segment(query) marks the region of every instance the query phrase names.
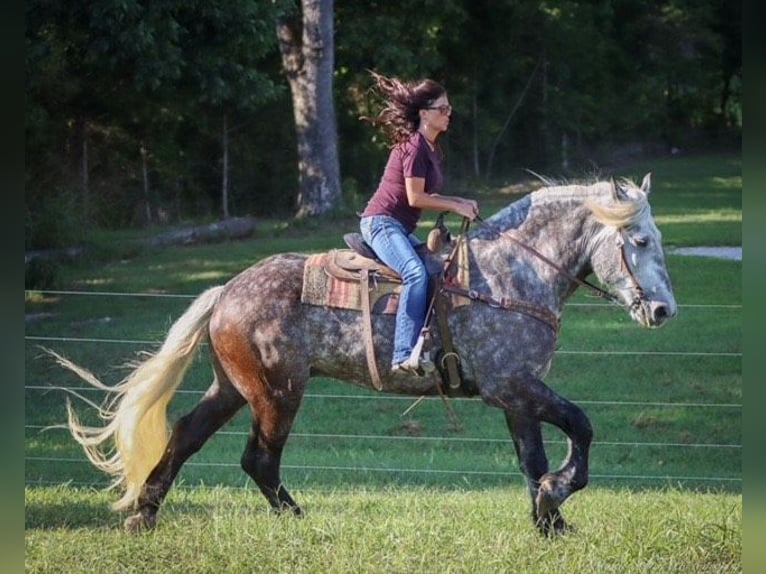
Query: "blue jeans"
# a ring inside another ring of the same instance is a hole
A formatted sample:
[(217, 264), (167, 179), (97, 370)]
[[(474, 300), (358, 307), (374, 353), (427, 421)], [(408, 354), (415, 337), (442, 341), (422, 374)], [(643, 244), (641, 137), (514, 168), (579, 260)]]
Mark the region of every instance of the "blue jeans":
[(382, 215), (363, 217), (360, 223), (361, 234), (366, 242), (383, 262), (397, 272), (403, 281), (396, 317), (392, 366), (408, 359), (424, 324), (427, 305), (428, 275), (424, 264), (413, 248), (423, 242), (412, 234), (408, 234), (400, 222), (393, 217)]

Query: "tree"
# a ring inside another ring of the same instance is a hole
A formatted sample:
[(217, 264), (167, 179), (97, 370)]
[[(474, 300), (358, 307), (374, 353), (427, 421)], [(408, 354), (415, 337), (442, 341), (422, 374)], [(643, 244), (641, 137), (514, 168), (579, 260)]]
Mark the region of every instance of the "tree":
[(345, 191), (359, 190), (354, 207), (377, 185), (387, 154), (387, 141), (361, 117), (376, 113), (368, 70), (411, 79), (429, 76), (445, 84), (454, 107), (450, 128), (443, 140), (447, 186), (473, 184), (478, 175), (495, 180), (522, 175), (521, 168), (576, 170), (615, 159), (618, 151), (637, 152), (715, 143), (736, 145), (741, 135), (741, 8), (735, 0), (414, 0), (353, 2), (349, 0), (233, 0), (224, 3), (201, 0), (96, 0), (86, 3), (28, 0), (26, 8), (26, 190), (28, 246), (39, 248), (78, 242), (91, 226), (120, 227), (142, 223), (162, 212), (163, 220), (247, 212), (275, 217), (296, 213), (303, 218), (323, 214), (340, 205), (340, 163)]
[(224, 219), (230, 216), (229, 206), (231, 173), (230, 158), (231, 136), (239, 128), (231, 123), (239, 112), (250, 112), (276, 98), (280, 92), (274, 81), (261, 69), (264, 59), (274, 47), (274, 36), (270, 23), (275, 16), (272, 4), (247, 0), (229, 1), (223, 10), (220, 5), (203, 0), (192, 2), (187, 0), (179, 4), (178, 19), (183, 31), (179, 45), (186, 58), (185, 72), (181, 82), (185, 94), (199, 105), (200, 110), (217, 118), (214, 123), (221, 151), (221, 208)]
[(277, 18), (277, 35), (285, 73), (291, 90), (299, 160), (299, 189), (297, 218), (326, 214), (338, 206), (341, 198), (340, 175), (337, 146), (336, 121), (333, 96), (334, 41), (333, 34), (333, 0), (301, 0), (301, 11), (289, 10)]

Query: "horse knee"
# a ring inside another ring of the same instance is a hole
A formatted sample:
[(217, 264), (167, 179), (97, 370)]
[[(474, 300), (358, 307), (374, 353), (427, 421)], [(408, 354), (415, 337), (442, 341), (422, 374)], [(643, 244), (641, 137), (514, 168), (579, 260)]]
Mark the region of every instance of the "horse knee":
[(579, 407), (572, 404), (568, 412), (564, 421), (564, 425), (561, 430), (565, 432), (568, 436), (576, 442), (576, 446), (580, 448), (588, 448), (593, 438), (593, 429), (589, 419), (583, 410)]

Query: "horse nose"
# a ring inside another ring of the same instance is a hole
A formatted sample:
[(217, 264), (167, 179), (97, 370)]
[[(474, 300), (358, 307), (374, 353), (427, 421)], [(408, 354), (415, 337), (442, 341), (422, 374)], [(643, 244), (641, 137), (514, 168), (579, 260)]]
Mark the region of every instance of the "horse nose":
[(675, 306), (672, 306), (666, 303), (654, 301), (650, 304), (651, 321), (653, 325), (662, 325), (666, 320), (675, 316), (676, 312)]

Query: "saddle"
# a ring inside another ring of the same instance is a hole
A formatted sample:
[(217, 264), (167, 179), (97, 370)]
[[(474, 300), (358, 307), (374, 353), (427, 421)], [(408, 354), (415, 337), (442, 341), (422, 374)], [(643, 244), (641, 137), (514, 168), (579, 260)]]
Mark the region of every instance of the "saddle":
[[(373, 385), (377, 390), (382, 390), (382, 384), (375, 357), (372, 330), (372, 314), (396, 314), (402, 280), (396, 272), (381, 261), (358, 233), (350, 233), (343, 236), (348, 249), (338, 249), (310, 256), (304, 268), (304, 279), (301, 299), (302, 303), (358, 310), (362, 312), (363, 328), (367, 361)], [(447, 228), (436, 227), (429, 234), (427, 242), (415, 249), (423, 261), (429, 275), (429, 300), (435, 312), (443, 348), (442, 368), (446, 371), (450, 391), (460, 390), (461, 382), (457, 362), (457, 356), (452, 345), (452, 338), (447, 323), (449, 296), (442, 292), (441, 286), (448, 269), (451, 258), (445, 261), (439, 253), (450, 236), (443, 231)], [(429, 329), (430, 311), (423, 331)]]

